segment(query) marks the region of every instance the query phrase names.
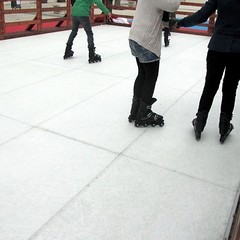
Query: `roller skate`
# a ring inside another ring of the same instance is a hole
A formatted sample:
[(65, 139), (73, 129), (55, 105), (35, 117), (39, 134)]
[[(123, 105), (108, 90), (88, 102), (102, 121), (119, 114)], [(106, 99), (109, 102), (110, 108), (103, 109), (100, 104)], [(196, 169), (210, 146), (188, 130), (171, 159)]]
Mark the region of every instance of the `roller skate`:
[(135, 126), (137, 127), (142, 126), (147, 127), (148, 125), (152, 125), (150, 126), (154, 127), (158, 124), (161, 128), (164, 124), (163, 116), (157, 114), (152, 111), (151, 108), (152, 104), (158, 99), (152, 98), (152, 103), (149, 105), (140, 100), (140, 105), (138, 110), (137, 117), (135, 121)]
[(201, 134), (203, 131), (206, 124), (207, 119), (208, 115), (208, 112), (206, 111), (201, 111), (203, 112), (199, 112), (195, 115), (198, 117), (192, 120), (192, 124), (194, 128), (196, 140), (200, 140), (201, 136)]
[(74, 53), (72, 50), (72, 45), (69, 45), (67, 44), (63, 58), (64, 59), (66, 59), (72, 57)]
[(139, 98), (135, 96), (133, 96), (132, 100), (132, 104), (129, 117), (128, 118), (128, 119), (130, 123), (136, 120), (137, 116), (137, 114), (140, 104), (140, 98)]
[(101, 62), (101, 60), (102, 60), (100, 55), (95, 53), (95, 47), (91, 47), (93, 48), (89, 48), (89, 58), (88, 62), (91, 64), (92, 63)]
[(221, 113), (220, 115), (219, 130), (220, 136), (220, 140), (219, 140), (221, 144), (223, 144), (227, 138), (230, 133), (234, 128), (233, 124), (230, 123), (230, 122), (232, 118), (233, 117), (225, 113)]

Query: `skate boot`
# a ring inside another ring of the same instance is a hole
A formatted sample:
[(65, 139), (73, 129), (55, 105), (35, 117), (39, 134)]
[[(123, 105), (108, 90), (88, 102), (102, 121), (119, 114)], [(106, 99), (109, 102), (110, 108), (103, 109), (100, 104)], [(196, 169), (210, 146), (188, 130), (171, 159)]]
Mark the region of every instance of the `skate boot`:
[(208, 112), (206, 111), (201, 111), (203, 112), (199, 112), (195, 115), (198, 117), (192, 120), (192, 124), (194, 128), (196, 140), (200, 140), (201, 136), (201, 132), (203, 131), (206, 124), (207, 119), (208, 115)]
[(133, 96), (132, 100), (132, 104), (129, 117), (128, 118), (128, 119), (130, 123), (136, 120), (137, 116), (137, 114), (140, 104), (140, 98), (139, 98), (135, 96)]
[(88, 62), (90, 63), (101, 62), (101, 56), (95, 53), (95, 47), (91, 47), (93, 48), (89, 48), (89, 58)]
[(140, 105), (138, 110), (137, 117), (135, 121), (135, 126), (137, 127), (142, 126), (146, 127), (149, 125), (153, 126), (159, 125), (161, 128), (164, 124), (163, 116), (159, 115), (155, 113), (151, 110), (151, 105), (158, 99), (153, 98), (152, 101), (153, 102), (149, 105), (140, 100)]
[(221, 113), (220, 116), (219, 127), (220, 139), (220, 143), (223, 144), (227, 138), (230, 133), (234, 128), (233, 124), (230, 123), (230, 122), (232, 118), (233, 117), (225, 113)]
[(72, 50), (72, 45), (67, 44), (66, 47), (65, 52), (63, 58), (66, 59), (72, 57), (74, 53)]
[(170, 29), (166, 27), (164, 29), (164, 41), (165, 47), (168, 47), (170, 43), (169, 37), (170, 35)]

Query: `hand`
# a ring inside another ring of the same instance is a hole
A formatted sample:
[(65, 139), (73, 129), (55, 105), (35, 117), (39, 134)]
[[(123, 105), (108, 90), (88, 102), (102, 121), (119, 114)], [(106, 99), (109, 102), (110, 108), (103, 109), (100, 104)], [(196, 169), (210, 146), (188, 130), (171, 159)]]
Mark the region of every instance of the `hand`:
[(112, 14), (113, 13), (109, 12), (108, 17), (108, 21), (112, 22)]
[(180, 28), (179, 24), (178, 26), (176, 21), (175, 24), (170, 28), (174, 30), (178, 30)]
[(172, 28), (177, 22), (177, 20), (175, 19), (169, 19), (169, 28)]

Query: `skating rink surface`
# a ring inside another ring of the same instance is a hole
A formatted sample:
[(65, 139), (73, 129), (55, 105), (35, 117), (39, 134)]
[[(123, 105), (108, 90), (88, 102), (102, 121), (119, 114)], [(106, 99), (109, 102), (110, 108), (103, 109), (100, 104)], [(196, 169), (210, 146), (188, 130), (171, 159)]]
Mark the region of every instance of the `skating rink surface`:
[(165, 127), (157, 127), (137, 128), (127, 121), (131, 103), (133, 85), (137, 72), (135, 60), (131, 55), (128, 45), (129, 28), (104, 25), (93, 28), (97, 52), (103, 59), (101, 63), (88, 64), (86, 35), (81, 28), (72, 48), (75, 52), (73, 59), (63, 60), (65, 45), (70, 31), (66, 31), (0, 41), (0, 240), (223, 240), (228, 233), (236, 200), (239, 192), (240, 170), (240, 102), (238, 91), (233, 121), (235, 128), (223, 146), (219, 143), (218, 122), (221, 97), (221, 88), (215, 98), (205, 130), (200, 141), (196, 141), (191, 123), (196, 113), (205, 77), (207, 45), (210, 37), (172, 33), (170, 46), (162, 49), (162, 53), (159, 76), (154, 95), (158, 100), (153, 106), (153, 110), (165, 117)]

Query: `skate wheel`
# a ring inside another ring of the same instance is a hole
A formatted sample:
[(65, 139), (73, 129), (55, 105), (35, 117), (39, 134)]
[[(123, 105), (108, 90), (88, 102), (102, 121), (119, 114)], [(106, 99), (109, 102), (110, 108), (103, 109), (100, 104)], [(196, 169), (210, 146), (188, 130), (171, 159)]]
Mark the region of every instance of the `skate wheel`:
[(153, 127), (157, 126), (153, 123), (152, 126)]
[(149, 125), (146, 123), (142, 126), (147, 127)]
[(134, 119), (130, 118), (128, 118), (129, 123), (135, 122), (134, 121)]
[(64, 60), (72, 57), (73, 56), (64, 56), (63, 58)]
[(135, 123), (135, 127), (139, 127), (139, 124), (137, 123)]

